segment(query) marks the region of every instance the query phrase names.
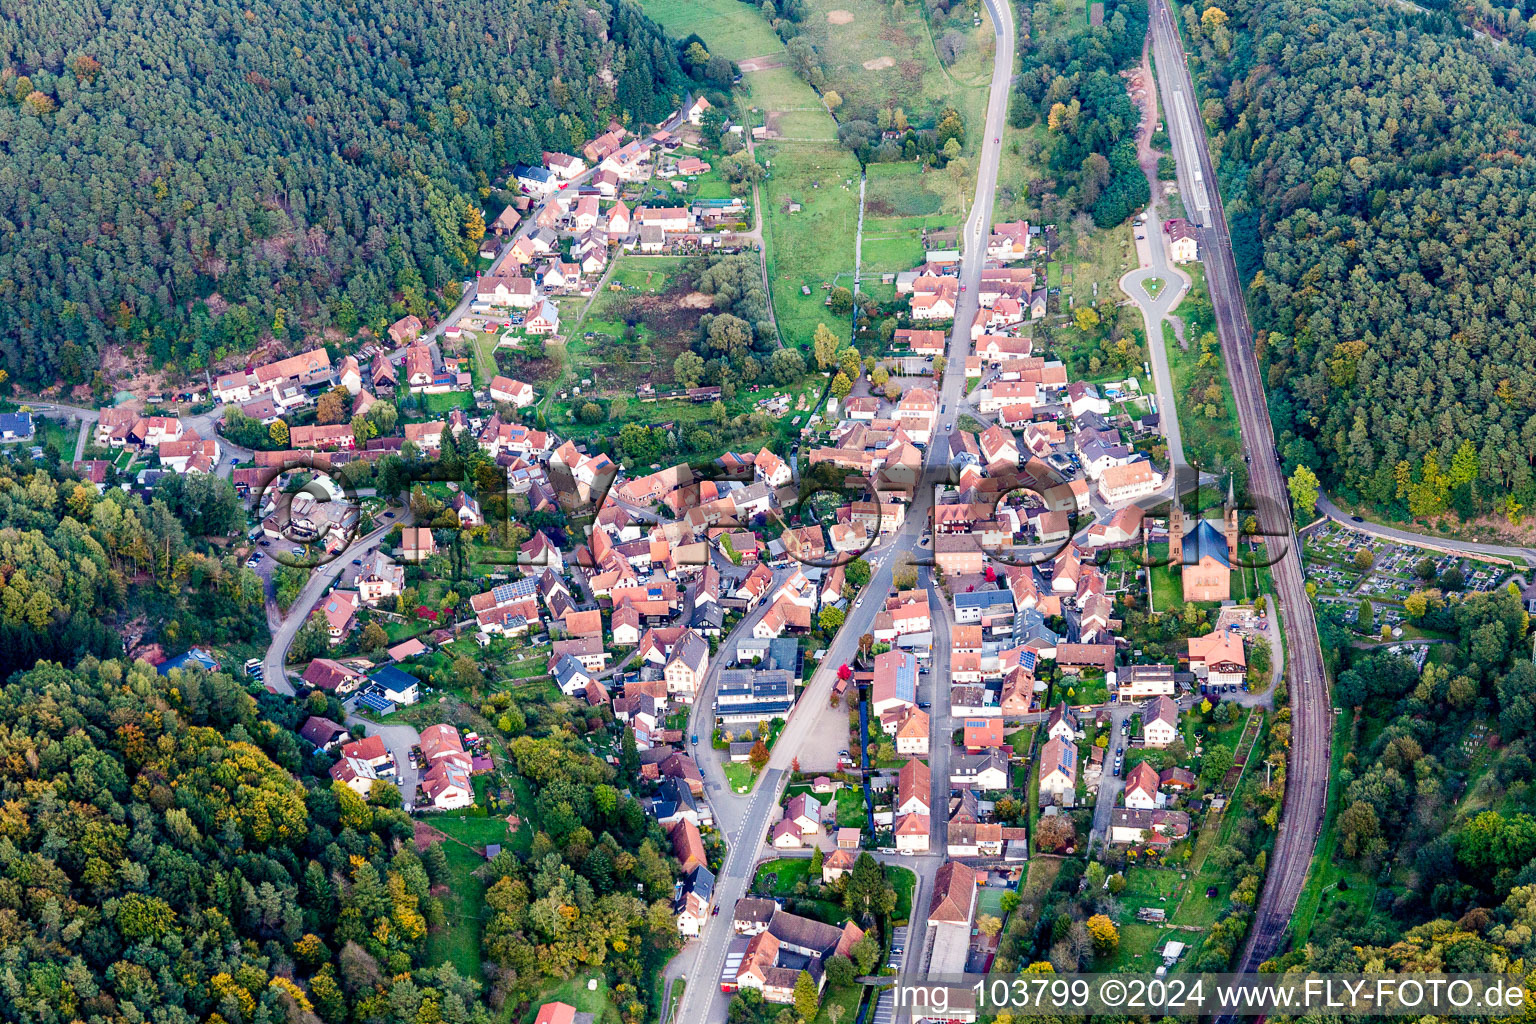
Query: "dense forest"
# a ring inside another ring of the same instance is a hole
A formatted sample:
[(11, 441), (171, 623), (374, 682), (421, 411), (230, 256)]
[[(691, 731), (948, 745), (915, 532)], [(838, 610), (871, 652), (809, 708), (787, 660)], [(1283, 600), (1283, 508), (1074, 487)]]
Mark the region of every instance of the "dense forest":
[(1308, 463), (1331, 488), (1399, 515), (1518, 513), (1536, 506), (1536, 376), (1536, 254), (1528, 243), (1536, 217), (1536, 53), (1471, 39), (1442, 13), (1418, 14), (1372, 0), (1345, 0), (1327, 5), (1241, 0), (1187, 19), (1205, 65), (1202, 113), (1211, 127), (1241, 271), (1251, 279), (1249, 301), (1268, 382), (1275, 427), (1288, 468)]
[(410, 842), (413, 825), (398, 807), (374, 806), (328, 778), (306, 787), (293, 774), (303, 763), (293, 729), (303, 706), (254, 699), (227, 675), (196, 672), (161, 678), (147, 665), (91, 658), (71, 671), (46, 663), (11, 680), (0, 694), (4, 811), (0, 818), (0, 919), (4, 922), (7, 968), (0, 976), (0, 1019), (41, 1023), (121, 1021), (338, 1024), (348, 1021), (464, 1023), (489, 1020), (474, 984), (445, 967), (423, 967), (424, 936), (439, 911), (428, 888), (445, 877), (439, 857), (417, 855)]
[(253, 571), (198, 540), (204, 534), (222, 534), (244, 517), (229, 481), (206, 476), (173, 477), (149, 503), (115, 488), (99, 495), (94, 487), (60, 474), (30, 469), (24, 477), (11, 467), (0, 469), (0, 610), (0, 679), (44, 659), (70, 664), (87, 655), (106, 658), (122, 655), (125, 633), (162, 645), (172, 655), (194, 644), (259, 645), (267, 639), (261, 580)]
[(1467, 595), (1426, 587), (1406, 601), (1410, 623), (1453, 638), (1434, 649), (1422, 672), (1404, 657), (1379, 649), (1353, 649), (1338, 605), (1324, 605), (1319, 626), (1338, 673), (1335, 700), (1354, 721), (1336, 781), (1337, 862), (1344, 871), (1332, 896), (1324, 900), (1306, 948), (1288, 954), (1282, 967), (1298, 962), (1320, 971), (1356, 971), (1383, 964), (1394, 970), (1497, 971), (1536, 952), (1536, 792), (1531, 785), (1531, 752), (1536, 729), (1536, 670), (1530, 659), (1527, 616), (1514, 589)]
[(29, 385), (90, 382), (107, 345), (143, 347), (156, 362), (195, 368), (248, 349), (265, 334), (291, 341), (312, 327), (374, 325), (462, 276), (484, 227), (479, 209), (511, 163), (581, 146), (615, 117), (632, 125), (659, 120), (676, 107), (687, 81), (661, 31), (628, 0), (405, 3), (387, 0), (340, 6), (299, 0), (86, 2), (60, 8), (0, 0), (0, 226), (0, 356), (11, 376)]
[(1119, 224), (1150, 200), (1150, 189), (1137, 161), (1135, 134), (1141, 117), (1118, 73), (1139, 61), (1148, 18), (1145, 0), (1112, 0), (1105, 4), (1104, 24), (1078, 32), (1045, 31), (1043, 41), (1030, 28), (1024, 12), (1019, 43), (1021, 67), (1009, 114), (1011, 125), (1022, 128), (1045, 120), (1049, 139), (1041, 154), (1069, 207), (1089, 212), (1100, 228)]

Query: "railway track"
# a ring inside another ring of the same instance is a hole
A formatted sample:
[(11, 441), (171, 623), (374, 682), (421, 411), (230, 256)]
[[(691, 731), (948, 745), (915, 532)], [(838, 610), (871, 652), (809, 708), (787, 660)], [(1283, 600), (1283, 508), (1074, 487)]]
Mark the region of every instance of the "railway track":
[[(1179, 159), (1179, 180), (1186, 196), (1191, 196), (1218, 334), (1237, 409), (1244, 448), (1249, 458), (1249, 491), (1271, 554), (1278, 545), (1284, 550), (1271, 567), (1286, 640), (1292, 729), (1284, 803), (1262, 895), (1237, 969), (1249, 973), (1280, 951), (1323, 826), (1330, 765), (1331, 709), (1323, 657), (1290, 512), (1289, 491), (1277, 459), (1273, 433), (1225, 215), (1201, 120), (1191, 116), (1176, 116), (1168, 121)], [(1150, 29), (1165, 108), (1182, 113), (1194, 109), (1195, 92), (1167, 0), (1152, 0)]]

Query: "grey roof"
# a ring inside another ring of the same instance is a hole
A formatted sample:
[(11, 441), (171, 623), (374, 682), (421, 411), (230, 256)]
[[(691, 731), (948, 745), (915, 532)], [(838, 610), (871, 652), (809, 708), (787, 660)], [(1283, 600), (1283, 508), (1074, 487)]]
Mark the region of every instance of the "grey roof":
[(688, 879), (687, 890), (707, 904), (711, 900), (716, 876), (705, 867), (701, 865), (695, 869)]
[(981, 754), (959, 758), (956, 764), (951, 770), (951, 776), (973, 776), (989, 769), (997, 769), (1007, 776), (1009, 762), (1007, 757), (997, 750), (993, 749)]
[(1206, 556), (1212, 557), (1222, 566), (1230, 568), (1227, 540), (1224, 534), (1210, 520), (1202, 518), (1190, 529), (1186, 532), (1183, 543), (1183, 559), (1186, 564), (1196, 564)]
[(773, 699), (792, 699), (794, 692), (794, 678), (789, 672), (777, 669), (755, 671), (750, 669), (728, 669), (721, 672), (717, 685), (717, 703), (723, 704), (738, 701)]
[(564, 654), (556, 663), (553, 674), (556, 681), (562, 689), (566, 688), (567, 683), (578, 677), (585, 682), (590, 681), (591, 677), (576, 658), (569, 654)]
[(733, 920), (758, 924), (765, 924), (772, 919), (774, 915), (779, 909), (778, 904), (771, 899), (751, 897), (747, 897), (737, 901), (733, 914)]
[(696, 633), (689, 629), (674, 646), (668, 662), (680, 662), (695, 670), (701, 669), (708, 659), (709, 643)]
[(954, 595), (954, 605), (957, 610), (961, 608), (973, 608), (990, 609), (1006, 605), (1011, 607), (1013, 603), (1013, 594), (1007, 590), (991, 590), (989, 591), (976, 591)]

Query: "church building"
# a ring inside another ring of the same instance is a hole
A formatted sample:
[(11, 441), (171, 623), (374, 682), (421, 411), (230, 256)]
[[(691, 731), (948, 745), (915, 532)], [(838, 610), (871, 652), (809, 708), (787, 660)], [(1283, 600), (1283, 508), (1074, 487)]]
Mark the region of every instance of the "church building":
[(1236, 558), (1239, 533), (1235, 503), (1229, 500), (1224, 517), (1224, 531), (1205, 518), (1196, 519), (1192, 526), (1186, 526), (1182, 508), (1176, 501), (1172, 507), (1169, 522), (1169, 553), (1172, 564), (1181, 566), (1183, 594), (1186, 601), (1224, 602), (1231, 599), (1230, 574)]

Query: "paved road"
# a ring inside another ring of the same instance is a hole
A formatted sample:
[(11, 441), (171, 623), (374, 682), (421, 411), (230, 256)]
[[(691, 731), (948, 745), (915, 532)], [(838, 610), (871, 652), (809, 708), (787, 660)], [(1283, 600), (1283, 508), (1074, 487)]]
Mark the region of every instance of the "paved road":
[(291, 695), (296, 691), (287, 679), (285, 666), (288, 652), (298, 631), (308, 619), (328, 588), (354, 559), (362, 558), (392, 527), (408, 525), (412, 522), (411, 512), (407, 507), (395, 519), (369, 533), (358, 538), (344, 551), (333, 560), (315, 569), (299, 595), (272, 631), (272, 640), (263, 659), (264, 683), (278, 693)]
[(1262, 506), (1257, 513), (1262, 527), (1288, 546), (1271, 570), (1290, 643), (1290, 701), (1293, 717), (1293, 733), (1282, 814), (1264, 888), (1239, 967), (1248, 972), (1278, 952), (1308, 870), (1323, 820), (1329, 772), (1331, 718), (1327, 682), (1312, 608), (1305, 591), (1299, 548), (1289, 514), (1289, 493), (1276, 461), (1272, 430), (1225, 217), (1188, 70), (1167, 0), (1152, 0), (1150, 29), (1168, 130), (1175, 145), (1181, 189), (1196, 223), (1223, 352), (1236, 400), (1245, 450), (1251, 458), (1249, 489)]
[(1111, 732), (1103, 763), (1103, 770), (1096, 796), (1089, 845), (1107, 843), (1111, 815), (1124, 785), (1123, 774), (1118, 776), (1114, 772), (1115, 752), (1124, 746), (1126, 738), (1125, 723), (1136, 709), (1135, 705), (1127, 704), (1111, 708), (1109, 712)]
[[(1143, 119), (1142, 168), (1150, 186), (1152, 198), (1147, 208), (1144, 223), (1134, 228), (1139, 267), (1120, 278), (1120, 286), (1142, 312), (1161, 427), (1167, 441), (1170, 464), (1186, 465), (1171, 373), (1164, 343), (1163, 321), (1181, 302), (1191, 283), (1187, 275), (1171, 263), (1162, 229), (1162, 214), (1157, 205), (1163, 185), (1156, 175), (1157, 154), (1147, 146), (1157, 120), (1157, 94), (1148, 88)], [(1153, 80), (1149, 56), (1143, 52), (1143, 80), (1149, 83)], [(1154, 299), (1145, 286), (1155, 278), (1164, 282), (1161, 290)]]
[[(932, 494), (919, 491), (900, 531), (888, 543), (869, 584), (855, 601), (819, 669), (806, 687), (773, 750), (768, 770), (758, 784), (716, 884), (716, 901), (729, 909), (747, 890), (760, 845), (775, 812), (784, 776), (794, 759), (808, 750), (806, 743), (817, 733), (815, 719), (825, 716), (837, 666), (852, 659), (859, 636), (868, 631), (891, 586), (891, 569), (899, 554), (913, 551), (930, 517)], [(977, 308), (976, 296), (990, 226), (1000, 149), (987, 140), (1000, 137), (1008, 103), (1014, 56), (1015, 31), (1010, 7), (1001, 0), (986, 0), (994, 28), (996, 50), (975, 202), (963, 232), (965, 243), (960, 276), (963, 286), (940, 396), (947, 411), (940, 418), (941, 426), (952, 424), (964, 389), (964, 363), (970, 349), (969, 326)], [(724, 1020), (728, 1003), (716, 985), (730, 941), (731, 915), (725, 913), (709, 919), (699, 940), (679, 957), (689, 979), (676, 1019), (694, 1024)], [(947, 460), (948, 446), (935, 439), (928, 449), (926, 465), (934, 468)], [(939, 858), (922, 858), (936, 870)], [(921, 933), (914, 928), (910, 941), (921, 941)]]
[[(771, 598), (765, 597), (722, 638), (717, 648), (718, 653), (709, 663), (703, 683), (699, 688), (690, 711), (688, 747), (705, 780), (707, 796), (718, 827), (728, 834), (739, 827), (752, 798), (752, 792), (738, 795), (729, 785), (723, 772), (729, 753), (715, 750), (712, 743), (715, 695), (720, 675), (726, 668), (725, 652), (734, 650), (736, 639), (750, 636), (753, 629), (772, 606)], [(773, 594), (792, 570), (787, 568), (775, 571), (772, 587), (767, 593)], [(691, 742), (694, 735), (700, 739), (698, 743)]]
[(1472, 556), (1485, 555), (1514, 561), (1518, 564), (1536, 565), (1536, 548), (1462, 541), (1430, 534), (1419, 533), (1388, 526), (1361, 519), (1339, 508), (1326, 497), (1319, 495), (1318, 511), (1330, 518), (1351, 528), (1384, 539)]
[[(217, 405), (205, 412), (181, 417), (185, 425), (194, 430), (204, 439), (218, 438), (224, 457), (216, 470), (217, 476), (230, 477), (233, 466), (231, 459), (240, 462), (250, 462), (254, 457), (252, 451), (233, 444), (217, 432), (217, 426), (222, 418), (224, 405)], [(51, 401), (23, 401), (29, 408), (40, 413), (62, 413), (70, 420), (77, 420), (81, 426), (74, 457), (77, 462), (82, 458), (94, 426), (100, 416), (100, 410)]]

